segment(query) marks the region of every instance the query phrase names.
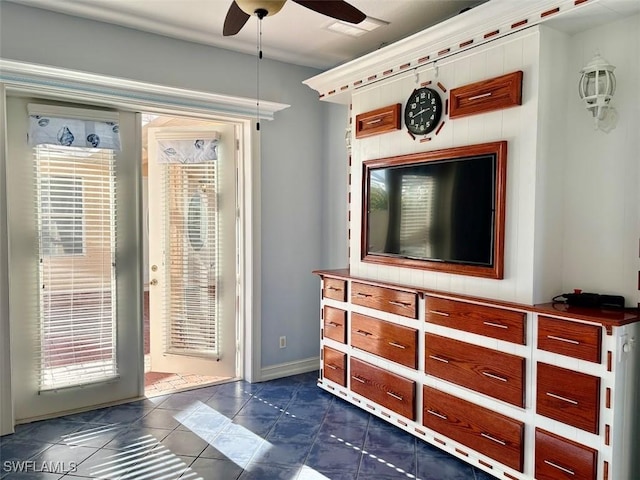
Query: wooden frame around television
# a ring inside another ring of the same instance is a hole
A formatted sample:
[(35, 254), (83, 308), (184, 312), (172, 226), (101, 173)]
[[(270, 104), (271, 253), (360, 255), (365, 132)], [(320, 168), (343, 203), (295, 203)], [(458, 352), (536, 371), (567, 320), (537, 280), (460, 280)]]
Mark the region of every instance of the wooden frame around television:
[[(506, 196), (506, 175), (507, 145), (506, 141), (493, 142), (438, 150), (406, 155), (363, 161), (362, 197), (361, 261), (396, 267), (413, 268), (495, 279), (502, 279), (504, 274), (504, 247)], [(472, 265), (441, 261), (420, 260), (400, 257), (372, 254), (368, 254), (367, 224), (369, 207), (368, 202), (368, 182), (370, 169), (452, 159), (457, 159), (491, 154), (496, 155), (495, 184), (495, 211), (493, 247), (493, 265), (489, 266)]]

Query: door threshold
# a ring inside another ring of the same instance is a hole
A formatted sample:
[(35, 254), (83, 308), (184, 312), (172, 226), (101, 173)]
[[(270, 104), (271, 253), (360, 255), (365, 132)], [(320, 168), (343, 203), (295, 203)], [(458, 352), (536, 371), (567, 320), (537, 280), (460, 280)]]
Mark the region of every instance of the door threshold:
[(204, 387), (231, 382), (240, 379), (236, 377), (227, 377), (207, 376), (191, 374), (168, 373), (151, 371), (145, 373), (145, 397), (150, 398), (175, 393), (187, 391)]

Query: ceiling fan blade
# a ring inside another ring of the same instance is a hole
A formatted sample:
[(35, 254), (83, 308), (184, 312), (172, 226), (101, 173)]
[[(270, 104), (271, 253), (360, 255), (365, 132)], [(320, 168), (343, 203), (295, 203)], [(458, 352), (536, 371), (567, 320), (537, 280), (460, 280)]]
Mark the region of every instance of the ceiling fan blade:
[(366, 14), (362, 12), (345, 1), (339, 0), (293, 0), (294, 2), (312, 10), (336, 19), (356, 24), (361, 22), (366, 18)]
[(223, 36), (229, 36), (237, 34), (242, 28), (246, 23), (251, 16), (246, 13), (240, 9), (235, 0), (233, 0), (231, 4), (224, 22), (223, 31)]

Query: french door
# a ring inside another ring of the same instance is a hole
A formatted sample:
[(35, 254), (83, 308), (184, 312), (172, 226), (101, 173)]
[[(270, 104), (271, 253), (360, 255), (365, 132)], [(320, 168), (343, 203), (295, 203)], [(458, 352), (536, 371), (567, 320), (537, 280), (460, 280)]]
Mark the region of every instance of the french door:
[(222, 124), (209, 127), (165, 127), (148, 129), (149, 221), (149, 297), (151, 370), (157, 372), (194, 374), (234, 378), (237, 373), (237, 267), (238, 259), (236, 243), (237, 215), (237, 164), (236, 131), (233, 125)]
[[(15, 418), (18, 422), (137, 397), (141, 391), (140, 373), (141, 343), (141, 288), (139, 276), (141, 262), (139, 184), (141, 174), (140, 145), (135, 135), (139, 130), (139, 117), (136, 113), (118, 112), (122, 150), (44, 145), (32, 147), (25, 141), (29, 126), (28, 103), (47, 104), (44, 100), (10, 97), (7, 101), (7, 199), (9, 243), (9, 276), (12, 353), (12, 370)], [(59, 106), (43, 106), (66, 111), (79, 111), (73, 105)]]

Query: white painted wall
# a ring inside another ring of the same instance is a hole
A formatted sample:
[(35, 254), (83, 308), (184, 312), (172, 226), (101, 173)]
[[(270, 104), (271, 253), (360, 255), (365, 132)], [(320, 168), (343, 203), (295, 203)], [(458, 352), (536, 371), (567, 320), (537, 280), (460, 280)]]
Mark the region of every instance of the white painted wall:
[(566, 109), (557, 107), (575, 97), (574, 72), (568, 72), (567, 57), (569, 53), (568, 44), (568, 35), (541, 25), (538, 106), (537, 123), (539, 127), (537, 136), (536, 183), (534, 241), (534, 265), (532, 303), (543, 303), (564, 292), (562, 285), (562, 270), (563, 266), (562, 245), (564, 230), (564, 212), (562, 207), (564, 198), (563, 183), (566, 160), (566, 141), (565, 132), (568, 118)]
[[(431, 80), (440, 82), (449, 89), (519, 70), (523, 71), (523, 101), (521, 106), (450, 120), (447, 116), (445, 125), (437, 136), (433, 134), (428, 144), (412, 140), (404, 128), (396, 132), (360, 139), (353, 142), (352, 190), (353, 208), (352, 214), (351, 269), (354, 275), (453, 292), (528, 304), (533, 302), (535, 260), (534, 256), (536, 217), (536, 185), (538, 145), (538, 131), (537, 127), (539, 78), (539, 36), (537, 28), (532, 28), (451, 58), (438, 63), (437, 76), (434, 67), (428, 66), (419, 71), (419, 83)], [(508, 141), (506, 226), (505, 239), (505, 270), (503, 281), (373, 264), (360, 262), (361, 200), (362, 162), (366, 160), (500, 140)], [(414, 74), (410, 72), (363, 89), (353, 96), (353, 115), (396, 103), (403, 104), (417, 84)]]
[[(567, 292), (577, 287), (587, 291), (623, 295), (627, 306), (636, 306), (640, 300), (638, 288), (640, 222), (640, 14), (582, 32), (570, 38), (567, 65), (570, 87), (564, 107), (567, 112), (567, 125), (565, 132), (567, 147), (566, 164), (563, 185), (565, 190), (562, 288)], [(617, 127), (609, 133), (594, 130), (591, 117), (577, 97), (577, 82), (580, 70), (597, 51), (616, 67), (617, 90), (612, 103), (618, 114)]]

